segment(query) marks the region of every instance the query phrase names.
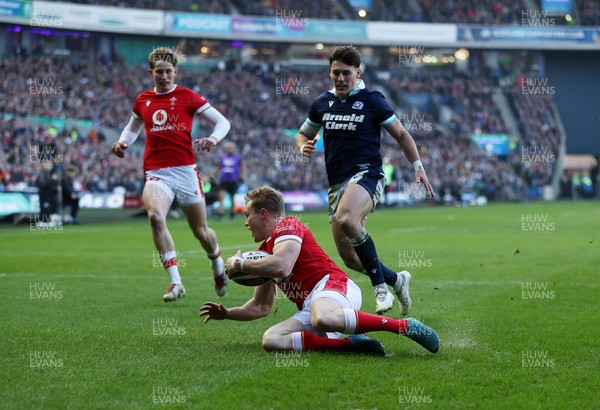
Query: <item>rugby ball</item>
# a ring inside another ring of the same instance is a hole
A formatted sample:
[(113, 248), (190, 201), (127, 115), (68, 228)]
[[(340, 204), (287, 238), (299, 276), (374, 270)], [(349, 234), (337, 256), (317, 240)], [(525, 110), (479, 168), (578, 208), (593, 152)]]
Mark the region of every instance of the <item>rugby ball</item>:
[[(241, 272), (237, 272), (232, 275), (230, 279), (239, 284), (245, 286), (258, 286), (268, 282), (272, 280), (272, 278), (263, 277), (256, 275)], [(258, 250), (253, 251), (245, 252), (241, 256), (245, 260), (255, 260), (264, 258), (265, 256), (269, 256), (270, 254), (266, 252)]]

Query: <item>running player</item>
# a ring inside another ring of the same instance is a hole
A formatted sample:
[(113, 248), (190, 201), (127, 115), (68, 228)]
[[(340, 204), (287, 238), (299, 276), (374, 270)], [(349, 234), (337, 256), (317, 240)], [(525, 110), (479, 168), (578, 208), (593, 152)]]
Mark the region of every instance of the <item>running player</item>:
[[(386, 331), (406, 336), (433, 353), (439, 351), (440, 343), (437, 333), (414, 318), (396, 319), (378, 316), (360, 311), (362, 301), (360, 288), (329, 258), (315, 240), (310, 230), (298, 220), (292, 217), (284, 218), (284, 201), (281, 192), (266, 186), (250, 191), (246, 194), (245, 225), (250, 231), (255, 242), (262, 242), (259, 249), (272, 255), (256, 260), (243, 260), (240, 252), (228, 259), (225, 266), (227, 274), (242, 272), (275, 279), (256, 287), (253, 298), (240, 307), (225, 308), (222, 304), (207, 302), (201, 307), (199, 316), (206, 316), (205, 321), (225, 319), (243, 321), (258, 319), (269, 314), (274, 304), (278, 287), (300, 310), (290, 318), (269, 328), (263, 335), (262, 344), (263, 348), (270, 351), (294, 351), (321, 350), (350, 351), (382, 355), (384, 351), (381, 341), (363, 336), (366, 331)], [(342, 334), (354, 335), (347, 338), (341, 338)]]
[(123, 159), (126, 150), (136, 139), (145, 126), (146, 142), (144, 157), (145, 186), (143, 192), (143, 199), (150, 223), (154, 243), (164, 267), (172, 280), (162, 298), (166, 303), (186, 296), (178, 268), (174, 242), (166, 223), (167, 214), (174, 199), (178, 201), (193, 233), (208, 256), (214, 277), (216, 293), (221, 297), (227, 292), (227, 278), (224, 274), (224, 265), (215, 233), (207, 224), (206, 208), (191, 137), (193, 117), (198, 117), (214, 125), (213, 131), (209, 137), (194, 141), (198, 150), (209, 151), (228, 134), (230, 126), (228, 120), (206, 101), (203, 96), (174, 83), (180, 55), (170, 48), (156, 48), (148, 55), (149, 71), (155, 85), (154, 89), (141, 93), (134, 103), (132, 116), (117, 142), (112, 147), (112, 153)]
[(324, 139), (326, 170), (328, 177), (329, 218), (335, 243), (339, 254), (348, 268), (367, 274), (371, 278), (376, 300), (376, 313), (382, 314), (392, 308), (394, 297), (388, 290), (386, 284), (392, 286), (399, 299), (403, 315), (408, 314), (412, 303), (409, 293), (410, 273), (406, 271), (397, 273), (380, 262), (374, 243), (365, 227), (366, 216), (374, 210), (383, 191), (385, 183), (380, 152), (381, 128), (385, 128), (398, 143), (415, 170), (415, 182), (423, 184), (428, 195), (435, 195), (422, 165), (414, 139), (397, 118), (381, 93), (367, 89), (361, 77), (361, 55), (354, 46), (342, 46), (335, 49), (330, 59), (330, 75), (333, 85), (332, 89), (322, 94), (313, 102), (306, 120), (296, 136), (297, 148), (305, 155), (310, 156), (314, 150), (318, 131), (324, 127)]

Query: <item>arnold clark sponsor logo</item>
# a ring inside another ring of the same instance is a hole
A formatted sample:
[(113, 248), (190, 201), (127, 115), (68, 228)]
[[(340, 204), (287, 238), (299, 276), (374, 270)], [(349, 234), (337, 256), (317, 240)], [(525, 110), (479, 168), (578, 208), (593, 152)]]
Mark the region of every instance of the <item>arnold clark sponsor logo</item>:
[(323, 117), (324, 125), (325, 129), (340, 130), (340, 129), (345, 130), (355, 131), (358, 123), (363, 123), (365, 115), (358, 115), (354, 114), (348, 115), (338, 115), (327, 113)]

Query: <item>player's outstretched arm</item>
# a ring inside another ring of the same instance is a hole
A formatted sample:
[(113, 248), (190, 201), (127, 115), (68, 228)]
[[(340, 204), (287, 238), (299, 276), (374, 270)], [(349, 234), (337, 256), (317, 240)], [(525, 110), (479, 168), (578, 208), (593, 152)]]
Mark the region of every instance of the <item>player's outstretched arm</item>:
[(128, 147), (131, 144), (135, 141), (143, 128), (144, 124), (143, 120), (132, 116), (129, 122), (122, 132), (118, 141), (114, 143), (111, 149), (111, 152), (120, 158), (123, 158), (125, 154), (125, 151)]
[(209, 137), (200, 139), (194, 141), (199, 151), (205, 151), (210, 152), (213, 147), (226, 136), (230, 129), (230, 123), (220, 112), (213, 107), (209, 107), (197, 115), (202, 119), (205, 120), (215, 127)]
[(411, 135), (401, 123), (399, 119), (396, 119), (395, 121), (385, 127), (385, 128), (399, 144), (408, 161), (412, 164), (415, 171), (415, 183), (422, 183), (428, 195), (435, 196), (433, 189), (429, 181), (420, 159), (419, 153), (415, 142)]
[(268, 315), (274, 305), (277, 291), (274, 281), (270, 281), (255, 288), (254, 297), (247, 302), (242, 306), (238, 307), (226, 308), (223, 305), (212, 302), (207, 302), (200, 308), (199, 317), (205, 317), (204, 324), (211, 320), (224, 320), (251, 321)]

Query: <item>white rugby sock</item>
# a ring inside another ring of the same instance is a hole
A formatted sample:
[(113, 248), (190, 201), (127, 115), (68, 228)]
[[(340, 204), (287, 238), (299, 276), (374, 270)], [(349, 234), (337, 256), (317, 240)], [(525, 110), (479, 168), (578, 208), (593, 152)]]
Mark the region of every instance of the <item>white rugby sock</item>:
[(169, 275), (171, 279), (171, 283), (182, 285), (182, 281), (179, 272), (176, 259), (176, 251), (168, 251), (170, 252), (161, 253), (160, 256), (163, 266)]

